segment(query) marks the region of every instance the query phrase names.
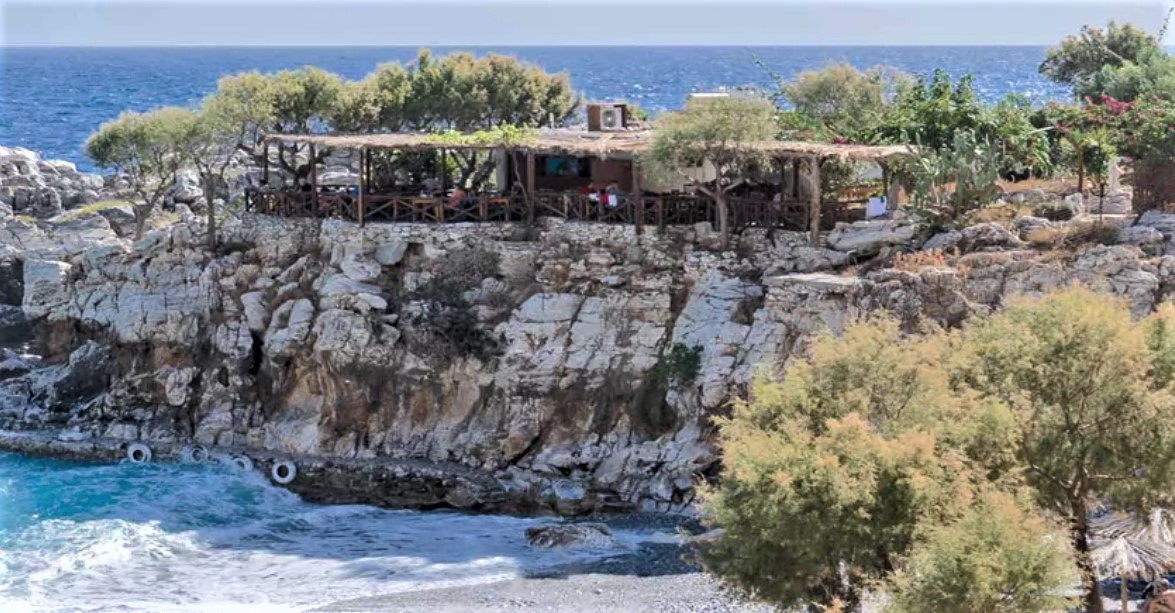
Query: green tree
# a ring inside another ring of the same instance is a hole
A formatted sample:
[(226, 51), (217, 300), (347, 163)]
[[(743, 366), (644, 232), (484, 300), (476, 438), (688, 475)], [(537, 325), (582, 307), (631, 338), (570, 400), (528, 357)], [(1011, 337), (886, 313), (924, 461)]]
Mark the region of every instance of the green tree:
[(917, 143), (933, 150), (951, 146), (958, 130), (975, 130), (980, 127), (984, 108), (974, 94), (971, 75), (965, 75), (956, 82), (943, 70), (937, 69), (929, 81), (921, 77), (900, 87), (889, 105), (878, 129), (880, 139), (885, 142), (910, 144)]
[[(264, 157), (262, 138), (266, 135), (305, 133), (315, 131), (328, 124), (335, 114), (343, 82), (338, 76), (315, 67), (306, 66), (295, 70), (285, 70), (269, 75), (251, 72), (225, 77), (218, 81), (217, 89), (209, 103), (230, 106), (235, 109), (233, 116), (241, 124), (234, 130), (240, 137), (237, 147), (261, 163)], [(275, 160), (278, 166), (299, 180), (309, 175), (312, 163), (301, 161), (302, 145), (279, 146)], [(314, 163), (322, 162), (327, 152), (320, 150)]]
[(184, 146), (192, 129), (193, 115), (189, 110), (167, 107), (145, 113), (125, 112), (116, 119), (104, 123), (86, 141), (85, 148), (88, 156), (100, 167), (113, 170), (125, 176), (138, 199), (133, 208), (136, 223), (135, 240), (142, 238), (148, 218), (175, 184), (177, 173), (190, 159), (190, 153)]
[[(778, 130), (773, 105), (764, 98), (734, 96), (690, 100), (682, 111), (664, 115), (658, 121), (653, 143), (648, 155), (651, 171), (664, 176), (678, 175), (715, 202), (719, 221), (719, 229), (724, 245), (730, 238), (728, 193), (743, 182), (751, 169), (763, 161), (758, 144), (775, 139)], [(715, 168), (714, 178), (700, 180), (685, 170), (702, 166), (707, 161)]]
[(182, 135), (181, 148), (187, 152), (200, 177), (207, 209), (207, 240), (209, 249), (215, 248), (217, 240), (215, 196), (217, 185), (224, 183), (239, 150), (237, 145), (252, 137), (247, 131), (254, 129), (249, 117), (253, 110), (250, 102), (231, 96), (212, 96), (206, 97), (198, 111), (190, 111), (187, 130)]
[(983, 494), (953, 522), (929, 526), (925, 535), (912, 549), (906, 566), (890, 581), (892, 600), (888, 609), (894, 613), (923, 613), (931, 611), (950, 611), (956, 613), (1011, 613), (1065, 610), (1071, 603), (1059, 593), (1073, 584), (1075, 574), (1071, 551), (1065, 539), (1035, 511), (1020, 504), (1007, 494), (991, 491)]
[[(930, 330), (918, 336), (903, 336), (897, 323), (882, 318), (848, 326), (841, 338), (819, 337), (803, 360), (790, 364), (781, 382), (756, 381), (749, 402), (735, 402), (730, 418), (719, 419), (718, 445), (725, 464), (718, 484), (702, 488), (705, 519), (724, 531), (702, 554), (708, 569), (729, 584), (780, 606), (854, 603), (864, 585), (891, 581), (898, 610), (997, 610), (1050, 597), (1065, 564), (1085, 582), (1087, 610), (1100, 613), (1102, 604), (1090, 561), (1089, 510), (1106, 502), (1118, 510), (1134, 511), (1169, 502), (1175, 481), (1175, 398), (1169, 390), (1175, 358), (1175, 309), (1165, 308), (1145, 319), (1135, 321), (1123, 301), (1076, 286), (1041, 298), (1009, 299), (1002, 311), (967, 324), (959, 331)], [(1071, 557), (1060, 542), (1049, 543), (1042, 516), (1063, 520)]]
[(1090, 95), (1088, 86), (1105, 67), (1114, 68), (1143, 65), (1162, 53), (1162, 48), (1155, 37), (1131, 24), (1118, 24), (1111, 21), (1105, 29), (1084, 26), (1078, 34), (1067, 37), (1056, 47), (1050, 48), (1039, 69), (1040, 73), (1057, 82), (1072, 86), (1078, 94)]
[(708, 521), (724, 529), (720, 538), (702, 552), (707, 568), (730, 585), (777, 606), (855, 604), (868, 584), (884, 579), (912, 545), (920, 523), (942, 519), (944, 510), (969, 500), (967, 469), (951, 441), (976, 440), (979, 428), (941, 434), (942, 424), (959, 423), (962, 415), (986, 413), (983, 407), (971, 407), (970, 398), (952, 395), (945, 367), (947, 345), (941, 336), (904, 341), (896, 321), (880, 319), (849, 326), (841, 338), (817, 338), (807, 359), (790, 365), (781, 382), (757, 378), (749, 402), (735, 401), (731, 417), (719, 419), (718, 445), (725, 464), (717, 486), (703, 488), (703, 510)]
[[(1066, 519), (1086, 591), (1087, 610), (1100, 613), (1102, 605), (1090, 557), (1089, 512), (1095, 501), (1106, 501), (1121, 509), (1148, 509), (1175, 487), (1175, 400), (1166, 388), (1155, 387), (1155, 374), (1167, 364), (1148, 342), (1147, 331), (1158, 323), (1133, 321), (1124, 302), (1077, 286), (1043, 298), (1010, 300), (1003, 311), (968, 326), (958, 377), (970, 389), (1010, 409), (1014, 452), (1027, 482), (1041, 507)], [(1170, 311), (1155, 316), (1169, 325)]]
[[(511, 126), (530, 128), (565, 124), (578, 110), (581, 100), (572, 90), (566, 74), (549, 74), (536, 65), (522, 62), (513, 57), (491, 54), (481, 57), (462, 52), (436, 57), (426, 50), (422, 50), (413, 64), (407, 68), (408, 91), (405, 108), (408, 125), (416, 130), (438, 132), (456, 131), (466, 133)], [(474, 151), (451, 152), (460, 170), (459, 183), (476, 188), (487, 179), (492, 169), (492, 161), (487, 153)]]
[(862, 73), (848, 64), (834, 64), (817, 71), (803, 71), (791, 81), (780, 85), (781, 98), (797, 113), (815, 119), (829, 137), (856, 142), (868, 142), (872, 141), (889, 99), (909, 79), (898, 72), (878, 67)]

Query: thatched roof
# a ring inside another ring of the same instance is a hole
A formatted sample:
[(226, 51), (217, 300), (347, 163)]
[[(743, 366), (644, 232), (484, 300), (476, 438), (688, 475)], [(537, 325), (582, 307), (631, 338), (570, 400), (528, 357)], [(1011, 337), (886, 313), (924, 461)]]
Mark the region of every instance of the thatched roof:
[(1167, 509), (1155, 507), (1148, 514), (1142, 516), (1131, 514), (1108, 514), (1091, 520), (1091, 529), (1097, 536), (1105, 538), (1126, 537), (1142, 540), (1147, 540), (1175, 547), (1175, 513)]
[[(484, 142), (455, 144), (436, 135), (421, 133), (325, 134), (300, 134), (270, 135), (266, 137), (267, 142), (312, 143), (320, 147), (433, 150), (442, 149), (475, 149), (486, 150), (502, 148), (530, 152), (606, 158), (612, 157), (627, 158), (648, 150), (652, 143), (654, 131), (650, 129), (610, 132), (590, 132), (582, 129), (559, 128), (539, 130), (535, 135), (514, 142)], [(793, 141), (763, 141), (754, 147), (767, 154), (785, 157), (814, 157), (866, 161), (885, 161), (909, 156), (913, 150), (905, 145), (892, 146), (841, 145)]]
[(1115, 577), (1131, 573), (1162, 573), (1175, 562), (1175, 548), (1148, 540), (1141, 540), (1128, 537), (1117, 537), (1110, 539), (1093, 541), (1091, 554), (1097, 574), (1102, 577)]

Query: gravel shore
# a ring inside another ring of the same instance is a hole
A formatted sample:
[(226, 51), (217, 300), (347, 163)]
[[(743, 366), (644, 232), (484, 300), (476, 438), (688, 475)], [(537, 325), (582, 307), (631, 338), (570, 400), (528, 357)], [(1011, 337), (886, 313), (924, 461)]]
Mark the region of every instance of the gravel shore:
[[(315, 609), (316, 613), (351, 613), (416, 612), (445, 613), (519, 611), (538, 611), (563, 613), (596, 612), (718, 613), (731, 612), (769, 612), (770, 607), (744, 601), (726, 592), (691, 560), (691, 548), (680, 544), (645, 542), (631, 552), (600, 560), (557, 567), (533, 573), (525, 577), (496, 583), (406, 592), (337, 602)], [(613, 530), (655, 530), (659, 532), (698, 532), (696, 524), (662, 517), (638, 515), (612, 518), (605, 521)]]

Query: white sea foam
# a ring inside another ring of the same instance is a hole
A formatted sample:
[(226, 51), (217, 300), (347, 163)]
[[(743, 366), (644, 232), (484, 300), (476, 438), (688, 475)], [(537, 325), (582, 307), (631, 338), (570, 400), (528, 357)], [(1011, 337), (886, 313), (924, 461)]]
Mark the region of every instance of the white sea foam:
[(0, 456), (0, 529), (0, 612), (88, 611), (295, 611), (338, 600), (514, 578), (528, 570), (620, 553), (637, 540), (629, 534), (616, 550), (534, 550), (524, 543), (524, 530), (543, 520), (436, 512), (391, 511), (362, 506), (313, 506), (255, 476), (219, 467), (80, 465)]

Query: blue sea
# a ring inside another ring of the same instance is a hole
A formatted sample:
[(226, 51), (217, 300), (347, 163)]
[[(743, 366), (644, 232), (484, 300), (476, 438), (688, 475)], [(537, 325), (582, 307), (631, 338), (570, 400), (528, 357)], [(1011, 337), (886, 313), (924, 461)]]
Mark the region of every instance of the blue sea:
[[(213, 90), (219, 76), (247, 70), (271, 71), (313, 64), (355, 80), (362, 77), (383, 61), (410, 61), (418, 50), (406, 47), (288, 48), (0, 48), (0, 145), (17, 145), (40, 151), (49, 158), (67, 159), (89, 169), (81, 147), (86, 137), (104, 121), (117, 116), (124, 109), (145, 110), (164, 105), (191, 105)], [(550, 71), (567, 71), (575, 88), (594, 99), (626, 98), (652, 110), (678, 108), (688, 93), (736, 86), (771, 87), (772, 78), (757, 62), (784, 77), (844, 60), (860, 68), (884, 65), (923, 75), (941, 67), (953, 75), (973, 74), (979, 95), (989, 101), (1014, 92), (1038, 101), (1067, 98), (1067, 90), (1042, 78), (1036, 70), (1045, 53), (1044, 47), (533, 47), (501, 48), (471, 48), (475, 53), (502, 52), (536, 63)], [(434, 52), (444, 53), (455, 49), (436, 47)]]
[(392, 511), (354, 505), (322, 506), (305, 503), (290, 492), (270, 485), (263, 477), (214, 464), (101, 464), (35, 459), (0, 452), (0, 610), (5, 613), (46, 612), (172, 612), (185, 611), (261, 613), (303, 611), (332, 602), (447, 586), (476, 584), (518, 577), (531, 571), (623, 553), (645, 539), (671, 535), (617, 531), (619, 546), (605, 550), (533, 549), (524, 540), (525, 529), (550, 520), (435, 512)]

